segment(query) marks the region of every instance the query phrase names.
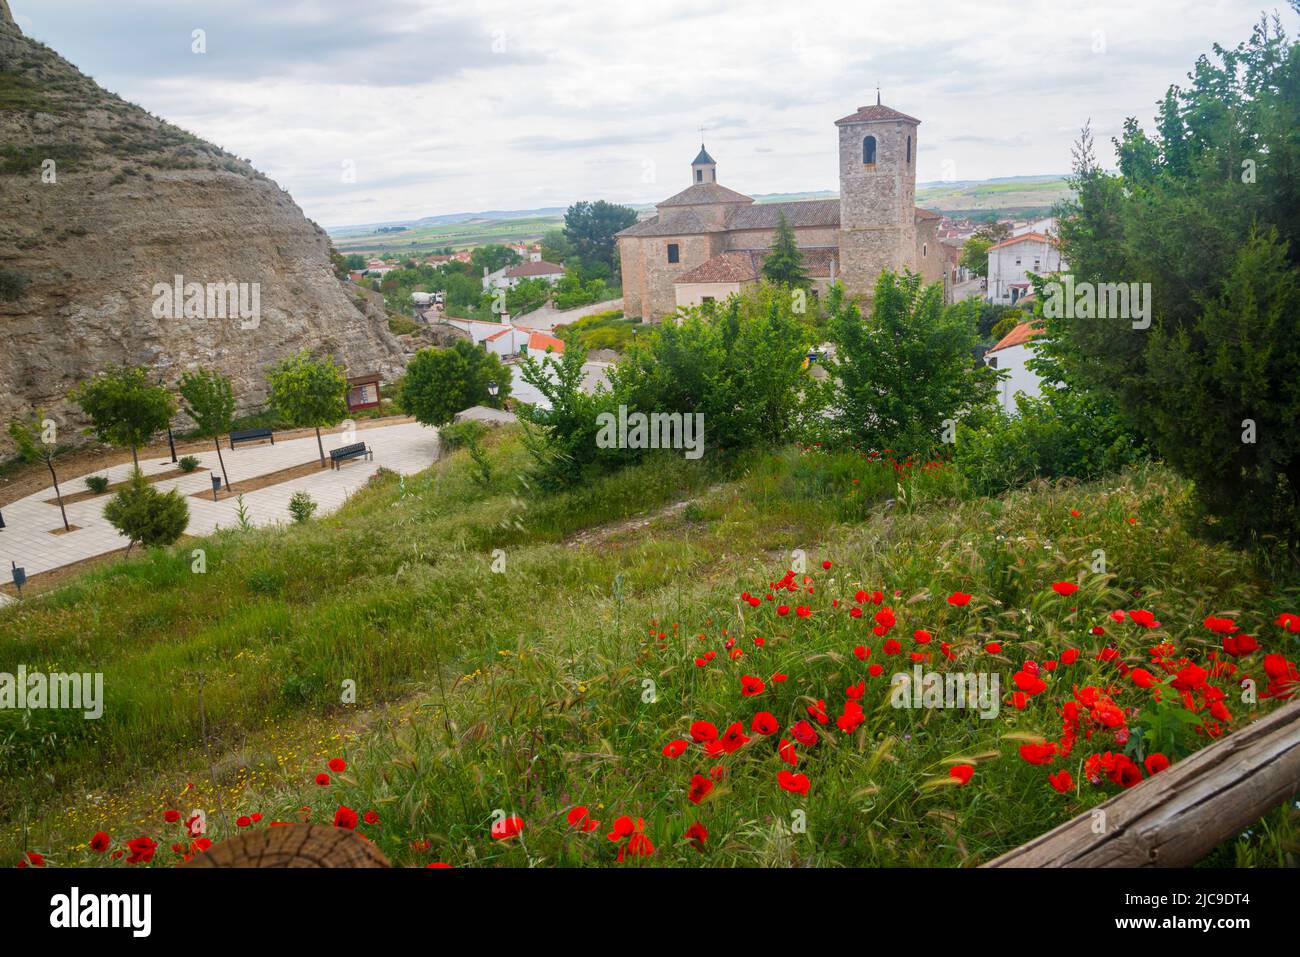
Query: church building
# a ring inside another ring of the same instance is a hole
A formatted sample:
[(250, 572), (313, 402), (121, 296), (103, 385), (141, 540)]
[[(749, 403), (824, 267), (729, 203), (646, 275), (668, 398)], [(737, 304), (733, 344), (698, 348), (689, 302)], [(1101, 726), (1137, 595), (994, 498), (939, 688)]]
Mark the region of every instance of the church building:
[(680, 307), (723, 298), (759, 281), (762, 263), (771, 248), (779, 217), (783, 214), (794, 230), (809, 278), (820, 292), (832, 281), (842, 281), (850, 298), (869, 299), (881, 271), (911, 269), (930, 283), (943, 279), (943, 260), (936, 234), (940, 215), (915, 206), (915, 162), (919, 120), (876, 102), (838, 120), (839, 199), (761, 203), (718, 183), (717, 163), (703, 146), (691, 165), (691, 185), (656, 206), (657, 214), (618, 233), (625, 315), (657, 321)]

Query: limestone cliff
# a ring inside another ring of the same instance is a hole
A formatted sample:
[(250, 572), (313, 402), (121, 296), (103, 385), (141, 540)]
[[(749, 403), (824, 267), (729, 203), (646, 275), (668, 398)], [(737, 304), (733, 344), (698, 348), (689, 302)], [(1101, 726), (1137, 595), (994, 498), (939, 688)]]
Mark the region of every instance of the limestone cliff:
[[(328, 236), (305, 216), (285, 191), (244, 161), (108, 93), (44, 45), (22, 36), (4, 0), (0, 0), (0, 436), (9, 417), (40, 406), (65, 425), (60, 438), (72, 439), (83, 423), (65, 395), (78, 383), (109, 363), (149, 365), (169, 385), (189, 366), (212, 366), (231, 376), (241, 413), (265, 400), (264, 368), (301, 348), (331, 355), (353, 374), (400, 371), (402, 351), (382, 316), (359, 311), (331, 268)], [(220, 318), (219, 305), (237, 305), (239, 295), (181, 296), (195, 309), (175, 311), (154, 287), (180, 278), (187, 284), (237, 284), (247, 307), (256, 299), (260, 313)]]

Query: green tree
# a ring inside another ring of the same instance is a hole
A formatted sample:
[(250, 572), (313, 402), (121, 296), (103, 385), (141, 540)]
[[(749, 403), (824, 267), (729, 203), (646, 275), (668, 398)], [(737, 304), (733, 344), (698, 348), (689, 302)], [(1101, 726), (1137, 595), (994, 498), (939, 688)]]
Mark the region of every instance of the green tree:
[(1106, 309), (1044, 308), (1047, 326), (1074, 381), (1087, 383), (1111, 402), (1164, 460), (1192, 482), (1200, 528), (1208, 535), (1241, 543), (1272, 539), (1300, 549), (1300, 399), (1294, 387), (1300, 370), (1300, 138), (1300, 45), (1286, 36), (1276, 20), (1261, 19), (1247, 42), (1199, 58), (1185, 88), (1173, 85), (1160, 105), (1151, 134), (1130, 117), (1117, 141), (1118, 175), (1101, 170), (1086, 127), (1075, 149), (1072, 198), (1058, 211), (1062, 251), (1077, 283), (1122, 283), (1148, 290), (1146, 316)]
[(118, 491), (104, 507), (104, 516), (129, 542), (127, 552), (137, 543), (145, 547), (165, 547), (175, 543), (186, 530), (189, 517), (188, 505), (175, 488), (162, 494), (148, 482), (138, 468), (133, 471), (130, 482)]
[(225, 483), (229, 490), (231, 486), (224, 464), (219, 437), (232, 429), (235, 404), (230, 379), (213, 369), (196, 369), (184, 373), (179, 382), (179, 391), (184, 401), (184, 410), (195, 422), (200, 436), (213, 439)]
[(795, 233), (782, 211), (779, 216), (772, 247), (762, 266), (762, 275), (771, 282), (793, 288), (806, 288), (811, 284), (803, 264), (803, 256), (798, 247)]
[(57, 432), (53, 420), (46, 418), (44, 411), (38, 410), (30, 421), (19, 420), (11, 421), (7, 430), (17, 447), (21, 460), (30, 463), (42, 462), (46, 465), (52, 477), (53, 485), (60, 508), (65, 531), (71, 531), (63, 501), (54, 464)]
[(305, 351), (283, 361), (272, 369), (267, 376), (270, 392), (269, 400), (273, 409), (293, 427), (311, 427), (315, 429), (322, 468), (326, 465), (320, 428), (332, 427), (347, 416), (346, 396), (347, 384), (344, 373), (329, 356), (316, 360)]
[(541, 238), (541, 256), (544, 261), (562, 265), (568, 257), (573, 254), (573, 248), (563, 228), (555, 228), (546, 231)]
[(402, 410), (426, 425), (441, 426), (451, 421), (456, 413), (475, 405), (488, 404), (491, 398), (489, 386), (494, 383), (498, 386), (497, 404), (503, 402), (511, 392), (511, 374), (509, 368), (501, 364), (497, 356), (464, 340), (459, 340), (449, 349), (422, 349), (408, 363), (399, 400)]
[(1008, 224), (995, 221), (981, 225), (963, 246), (959, 261), (959, 265), (975, 275), (986, 278), (988, 274), (988, 249), (1007, 238), (1011, 232)]
[(976, 304), (968, 301), (944, 308), (942, 284), (923, 285), (920, 277), (909, 272), (901, 276), (885, 271), (877, 281), (871, 316), (861, 319), (857, 306), (845, 301), (841, 285), (835, 283), (828, 298), (828, 334), (837, 354), (827, 364), (835, 385), (835, 423), (843, 439), (877, 449), (890, 448), (904, 454), (925, 455), (933, 451), (945, 437), (949, 425), (971, 414), (988, 410), (996, 394), (997, 372), (974, 360)]
[(166, 428), (177, 410), (176, 400), (164, 386), (151, 383), (145, 368), (112, 366), (74, 390), (72, 397), (91, 421), (91, 432), (98, 438), (115, 446), (131, 449), (134, 465), (138, 468), (138, 448), (148, 443), (155, 434)]
[(481, 276), (485, 270), (490, 273), (507, 266), (514, 265), (521, 261), (520, 255), (509, 247), (499, 244), (488, 244), (474, 248), (471, 253), (471, 260), (470, 264), (476, 276)]
[(637, 223), (637, 213), (632, 208), (598, 200), (594, 202), (584, 201), (571, 205), (565, 213), (564, 232), (575, 254), (585, 263), (602, 263), (609, 271), (609, 275), (617, 274), (618, 267), (618, 257), (616, 233)]

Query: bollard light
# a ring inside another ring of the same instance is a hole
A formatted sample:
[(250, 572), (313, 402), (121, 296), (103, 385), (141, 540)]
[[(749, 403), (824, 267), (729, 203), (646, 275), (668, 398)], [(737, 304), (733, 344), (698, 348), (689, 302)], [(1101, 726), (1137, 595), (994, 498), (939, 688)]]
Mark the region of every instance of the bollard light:
[(2, 511), (0, 511), (0, 529), (6, 528), (3, 516)]
[(12, 573), (12, 579), (18, 591), (19, 598), (21, 598), (21, 590), (27, 579), (25, 568), (16, 566), (16, 562), (11, 561)]
[(218, 492), (221, 486), (222, 480), (220, 476), (215, 474), (211, 476), (213, 498), (214, 502), (218, 501)]

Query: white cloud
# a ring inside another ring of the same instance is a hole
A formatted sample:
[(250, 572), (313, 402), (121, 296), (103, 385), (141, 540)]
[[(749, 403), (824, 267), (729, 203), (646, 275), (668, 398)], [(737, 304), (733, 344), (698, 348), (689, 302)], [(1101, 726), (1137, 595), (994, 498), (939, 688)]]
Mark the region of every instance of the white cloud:
[[(1255, 0), (1100, 0), (1096, 2), (871, 3), (672, 0), (529, 0), (474, 0), (454, 7), (415, 0), (298, 0), (278, 4), (243, 0), (12, 0), (24, 29), (130, 100), (252, 161), (290, 191), (309, 216), (328, 226), (474, 210), (561, 205), (584, 198), (651, 202), (684, 187), (702, 124), (723, 183), (750, 194), (836, 188), (835, 119), (872, 100), (879, 81), (886, 103), (920, 118), (918, 179), (938, 180), (949, 162), (961, 179), (1066, 171), (1073, 135), (1090, 118), (1102, 142), (1131, 114), (1146, 122), (1169, 84), (1182, 81), (1199, 54), (1244, 40), (1261, 12)], [(207, 30), (209, 55), (189, 54), (190, 30)], [(343, 162), (355, 163), (356, 184), (342, 182)]]

